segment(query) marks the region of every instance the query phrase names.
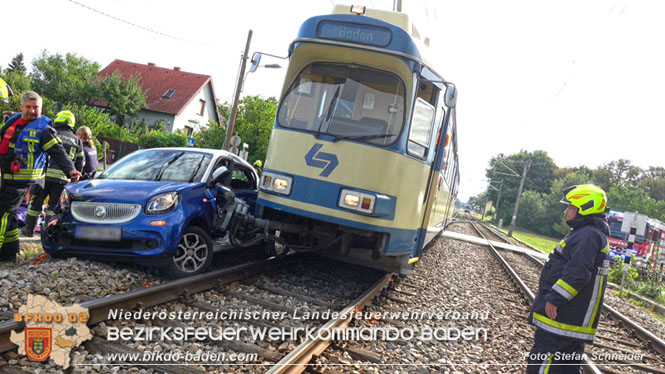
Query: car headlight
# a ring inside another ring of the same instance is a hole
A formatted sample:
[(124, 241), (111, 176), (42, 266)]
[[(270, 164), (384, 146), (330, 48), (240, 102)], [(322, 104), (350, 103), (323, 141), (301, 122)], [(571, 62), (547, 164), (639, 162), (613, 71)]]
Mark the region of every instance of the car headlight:
[(71, 202), (70, 196), (67, 190), (65, 188), (62, 193), (60, 197), (60, 206), (63, 211), (65, 211), (69, 210), (69, 209)]
[(291, 193), (293, 181), (292, 177), (282, 175), (270, 172), (263, 172), (261, 178), (260, 189), (266, 191), (272, 192), (285, 195), (289, 195)]
[(145, 214), (159, 214), (166, 213), (174, 209), (179, 204), (180, 198), (179, 193), (175, 192), (168, 192), (152, 197), (148, 202), (145, 209)]

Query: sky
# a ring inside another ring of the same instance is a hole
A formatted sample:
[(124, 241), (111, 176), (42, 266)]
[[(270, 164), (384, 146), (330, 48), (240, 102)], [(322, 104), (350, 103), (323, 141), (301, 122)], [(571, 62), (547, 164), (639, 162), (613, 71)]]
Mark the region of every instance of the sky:
[[(658, 0), (631, 0), (543, 1), (521, 0), (403, 0), (402, 10), (411, 16), (419, 29), (431, 39), (429, 54), (439, 73), (458, 87), (457, 117), (461, 182), (459, 197), (463, 201), (486, 190), (485, 168), (493, 155), (545, 150), (559, 167), (587, 166), (593, 168), (624, 157), (639, 167), (665, 166), (659, 153), (665, 140), (665, 117), (662, 106), (665, 101), (665, 21), (665, 2)], [(212, 76), (217, 97), (223, 102), (232, 100), (241, 57), (249, 29), (253, 30), (250, 50), (283, 56), (303, 21), (312, 16), (330, 13), (334, 4), (356, 4), (392, 11), (393, 0), (247, 0), (243, 1), (163, 0), (35, 0), (28, 2), (11, 0), (3, 3), (3, 35), (0, 64), (4, 68), (17, 53), (24, 53), (27, 68), (43, 49), (51, 54), (71, 52), (99, 63), (102, 68), (116, 59), (171, 68), (177, 66), (186, 71)], [(247, 75), (242, 95), (280, 96), (285, 69), (260, 69)], [(265, 57), (261, 63), (287, 65), (287, 61)]]

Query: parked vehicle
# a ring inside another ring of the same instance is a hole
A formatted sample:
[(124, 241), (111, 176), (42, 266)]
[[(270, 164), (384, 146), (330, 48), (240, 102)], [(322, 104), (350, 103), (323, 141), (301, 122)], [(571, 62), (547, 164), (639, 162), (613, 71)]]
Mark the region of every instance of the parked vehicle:
[(42, 240), (45, 251), (55, 257), (78, 256), (125, 261), (159, 267), (169, 276), (176, 278), (201, 273), (209, 267), (214, 253), (234, 247), (229, 241), (226, 228), (220, 221), (227, 215), (225, 210), (241, 201), (251, 215), (256, 208), (258, 176), (251, 165), (234, 154), (220, 150), (193, 148), (159, 148), (138, 151), (123, 158), (95, 179), (68, 185), (61, 197), (62, 214), (58, 224), (43, 231)]

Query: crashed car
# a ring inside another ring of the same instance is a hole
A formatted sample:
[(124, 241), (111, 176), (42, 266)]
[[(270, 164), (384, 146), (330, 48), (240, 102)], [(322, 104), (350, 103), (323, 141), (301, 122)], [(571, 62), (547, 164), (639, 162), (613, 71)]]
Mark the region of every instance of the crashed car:
[(251, 165), (234, 154), (221, 150), (194, 148), (158, 148), (137, 151), (121, 159), (95, 179), (67, 185), (60, 199), (62, 212), (57, 224), (42, 230), (42, 243), (46, 252), (55, 257), (75, 256), (125, 261), (144, 265), (157, 266), (169, 277), (179, 278), (204, 272), (211, 263), (214, 253), (235, 247), (228, 236), (229, 217), (235, 211), (241, 211), (245, 214), (253, 214), (256, 207), (258, 175)]

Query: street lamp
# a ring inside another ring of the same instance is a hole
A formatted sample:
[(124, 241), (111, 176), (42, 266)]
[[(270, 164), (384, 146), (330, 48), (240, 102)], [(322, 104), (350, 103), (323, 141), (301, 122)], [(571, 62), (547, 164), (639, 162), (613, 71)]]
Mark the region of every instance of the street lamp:
[(230, 147), (230, 139), (233, 133), (234, 128), (237, 115), (237, 110), (239, 103), (240, 95), (245, 79), (249, 73), (256, 71), (261, 66), (267, 68), (281, 68), (280, 64), (275, 64), (259, 65), (262, 54), (257, 52), (254, 53), (252, 57), (250, 69), (246, 74), (245, 72), (246, 64), (253, 31), (249, 29), (245, 50), (241, 59), (240, 70), (237, 83), (234, 94), (234, 100), (232, 106), (228, 125), (227, 126), (226, 139), (224, 149), (229, 151)]

